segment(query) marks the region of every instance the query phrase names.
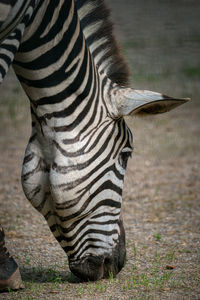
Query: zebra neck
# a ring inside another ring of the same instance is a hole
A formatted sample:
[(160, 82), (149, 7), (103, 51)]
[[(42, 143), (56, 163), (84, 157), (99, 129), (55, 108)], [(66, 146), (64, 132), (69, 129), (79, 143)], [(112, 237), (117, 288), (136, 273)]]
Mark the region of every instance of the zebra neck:
[(86, 44), (84, 36), (80, 25), (80, 21), (73, 1), (49, 1), (45, 0), (38, 3), (28, 27), (26, 28), (21, 45), (14, 61), (14, 69), (21, 83), (31, 102), (33, 110), (38, 117), (44, 117), (48, 120), (53, 116), (63, 116), (63, 112), (67, 116), (71, 116), (74, 112), (83, 111), (80, 107), (90, 103), (90, 107), (94, 101), (100, 101), (101, 86), (102, 86), (100, 78), (92, 56)]

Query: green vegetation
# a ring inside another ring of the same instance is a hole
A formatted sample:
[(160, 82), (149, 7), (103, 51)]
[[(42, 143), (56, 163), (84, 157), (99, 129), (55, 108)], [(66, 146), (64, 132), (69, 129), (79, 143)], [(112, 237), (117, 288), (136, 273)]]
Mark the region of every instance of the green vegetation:
[(158, 234), (154, 234), (154, 237), (156, 241), (160, 241), (161, 239), (162, 238), (160, 233), (156, 233)]
[[(148, 266), (144, 268), (141, 268), (141, 262), (145, 262), (146, 258), (145, 254), (150, 250), (149, 246), (144, 244), (137, 246), (137, 251), (135, 244), (129, 245), (128, 251), (131, 256), (129, 258), (129, 262), (121, 273), (115, 278), (110, 271), (108, 279), (95, 282), (79, 282), (75, 283), (76, 277), (70, 272), (63, 276), (63, 268), (56, 264), (46, 270), (43, 263), (31, 269), (33, 280), (29, 281), (24, 280), (27, 297), (23, 297), (23, 290), (16, 292), (10, 291), (8, 299), (35, 299), (39, 296), (48, 294), (51, 295), (61, 294), (70, 296), (65, 299), (71, 299), (84, 298), (86, 294), (88, 299), (116, 299), (116, 295), (120, 300), (120, 296), (126, 295), (128, 299), (152, 299), (147, 295), (153, 295), (159, 292), (172, 291), (184, 287), (187, 280), (187, 272), (176, 273), (176, 268), (169, 270), (165, 267), (169, 264), (176, 264), (179, 255), (190, 255), (197, 252), (196, 249), (173, 249), (169, 251), (165, 251), (166, 244), (160, 238), (160, 249), (154, 252), (148, 259)], [(191, 283), (191, 286), (186, 288), (197, 288), (200, 283), (200, 278), (198, 272), (194, 272)], [(31, 262), (31, 258), (26, 256), (27, 267)], [(29, 293), (35, 296), (28, 296)]]
[(200, 66), (196, 66), (198, 67), (190, 67), (184, 68), (184, 74), (188, 77), (195, 78), (199, 78), (200, 76)]
[(133, 248), (134, 257), (138, 256), (137, 255), (137, 249), (134, 243)]

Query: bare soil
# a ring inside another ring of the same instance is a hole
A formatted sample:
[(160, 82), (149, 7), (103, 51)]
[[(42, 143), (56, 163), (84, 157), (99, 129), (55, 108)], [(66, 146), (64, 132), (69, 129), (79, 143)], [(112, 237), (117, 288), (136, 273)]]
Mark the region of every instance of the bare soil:
[(133, 132), (135, 149), (134, 154), (128, 165), (123, 198), (123, 211), (127, 240), (127, 264), (117, 277), (92, 283), (80, 283), (69, 271), (67, 258), (49, 230), (42, 216), (38, 214), (25, 198), (20, 183), (20, 174), (24, 151), (30, 132), (30, 123), (28, 102), (11, 70), (1, 87), (0, 120), (0, 222), (6, 230), (7, 245), (19, 264), (25, 288), (19, 292), (0, 293), (0, 299), (142, 299), (200, 299), (200, 153), (200, 24), (199, 19), (200, 1), (194, 0), (150, 0), (109, 0), (115, 20), (117, 36), (132, 72), (132, 87), (154, 90), (176, 97), (192, 97), (192, 102), (167, 114), (153, 117), (126, 119)]

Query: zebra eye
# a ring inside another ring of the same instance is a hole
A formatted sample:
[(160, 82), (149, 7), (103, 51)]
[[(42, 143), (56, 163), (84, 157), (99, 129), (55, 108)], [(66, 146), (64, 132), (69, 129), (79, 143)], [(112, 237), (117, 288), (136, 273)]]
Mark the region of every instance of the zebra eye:
[(128, 158), (132, 156), (132, 149), (131, 149), (127, 147), (125, 148), (121, 151), (121, 152), (119, 156), (119, 163), (121, 166), (122, 167), (125, 169), (126, 169), (128, 160)]

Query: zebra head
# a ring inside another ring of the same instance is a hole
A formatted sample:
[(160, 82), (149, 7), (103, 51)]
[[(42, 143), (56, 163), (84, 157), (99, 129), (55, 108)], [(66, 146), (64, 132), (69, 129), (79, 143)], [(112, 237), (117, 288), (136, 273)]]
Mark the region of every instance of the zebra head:
[[(96, 280), (107, 276), (111, 273), (115, 276), (124, 265), (126, 253), (125, 244), (125, 237), (121, 209), (124, 177), (128, 159), (133, 151), (131, 132), (125, 123), (124, 116), (163, 113), (188, 100), (184, 99), (174, 99), (155, 92), (134, 90), (130, 88), (121, 87), (117, 84), (112, 83), (105, 75), (99, 75), (96, 85), (100, 85), (100, 89), (90, 90), (93, 102), (91, 105), (88, 101), (79, 103), (79, 95), (70, 105), (66, 99), (66, 106), (60, 110), (46, 113), (42, 109), (53, 104), (32, 106), (32, 119), (33, 131), (27, 148), (22, 171), (22, 184), (26, 195), (34, 207), (44, 215), (52, 232), (68, 256), (70, 269), (76, 275), (85, 280)], [(76, 111), (72, 115), (71, 110), (75, 107)], [(78, 101), (77, 107), (73, 104)], [(95, 92), (95, 102), (93, 92)]]
[[(79, 228), (75, 234), (77, 239), (75, 243), (76, 246), (71, 253), (66, 246), (66, 250), (69, 256), (69, 265), (73, 273), (82, 278), (88, 280), (95, 280), (104, 277), (108, 277), (111, 272), (115, 276), (121, 269), (124, 265), (126, 256), (125, 237), (121, 208), (124, 177), (128, 159), (131, 155), (133, 150), (132, 142), (132, 134), (125, 122), (124, 116), (131, 115), (137, 115), (154, 114), (166, 112), (187, 101), (187, 99), (174, 99), (156, 92), (135, 90), (130, 88), (125, 88), (114, 84), (109, 89), (105, 88), (104, 99), (107, 97), (104, 108), (106, 113), (104, 116), (88, 137), (89, 144), (87, 144), (84, 155), (89, 152), (89, 158), (84, 164), (84, 175), (79, 178), (73, 186), (80, 197), (70, 206), (72, 207), (78, 201), (82, 202), (79, 212), (83, 210), (83, 216), (76, 222)], [(79, 176), (77, 170), (81, 165), (77, 165), (76, 170), (78, 178)], [(90, 160), (91, 164), (87, 165)]]

